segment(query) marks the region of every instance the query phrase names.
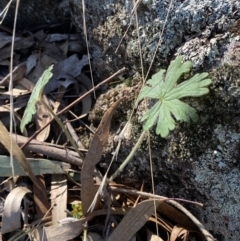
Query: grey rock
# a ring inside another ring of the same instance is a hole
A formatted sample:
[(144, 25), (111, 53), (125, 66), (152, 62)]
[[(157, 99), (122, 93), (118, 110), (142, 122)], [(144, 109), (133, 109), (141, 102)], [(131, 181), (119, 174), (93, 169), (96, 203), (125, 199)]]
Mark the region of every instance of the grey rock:
[[(67, 17), (69, 17), (66, 12), (62, 7), (64, 7), (62, 0), (47, 0), (43, 2), (41, 1), (21, 0), (19, 5), (18, 16), (17, 26), (18, 30), (22, 29), (33, 30), (41, 30), (44, 26), (52, 24), (60, 24), (66, 21)], [(2, 24), (10, 28), (13, 28), (14, 16), (15, 16), (16, 0), (10, 4), (10, 7), (7, 14)], [(0, 14), (6, 6), (10, 1), (6, 0), (2, 0), (0, 3)], [(3, 18), (4, 14), (2, 13), (0, 16), (0, 18)]]
[[(151, 0), (153, 1), (141, 1), (137, 10), (139, 23), (138, 28), (143, 58), (143, 64), (146, 70), (150, 65), (159, 41), (159, 34), (165, 25), (162, 37), (161, 46), (158, 48), (152, 69), (153, 73), (161, 66), (168, 64), (174, 53), (180, 54), (193, 61), (196, 68), (201, 68), (218, 57), (222, 57), (218, 49), (218, 43), (216, 34), (226, 32), (229, 27), (233, 25), (240, 15), (236, 10), (240, 8), (240, 1), (208, 0), (187, 0), (183, 1), (175, 0), (167, 19), (168, 9), (171, 1)], [(112, 73), (123, 66), (129, 67), (129, 74), (140, 70), (137, 30), (135, 20), (131, 20), (132, 1), (119, 1), (116, 3), (110, 0), (103, 3), (99, 1), (90, 1), (86, 3), (86, 19), (89, 42), (92, 50), (93, 64), (98, 71), (99, 76), (106, 77), (106, 73)], [(83, 31), (82, 18), (82, 6), (80, 0), (75, 0), (70, 3), (72, 9), (74, 23)], [(129, 25), (129, 30), (118, 48), (120, 41)], [(117, 54), (115, 52), (118, 47)]]

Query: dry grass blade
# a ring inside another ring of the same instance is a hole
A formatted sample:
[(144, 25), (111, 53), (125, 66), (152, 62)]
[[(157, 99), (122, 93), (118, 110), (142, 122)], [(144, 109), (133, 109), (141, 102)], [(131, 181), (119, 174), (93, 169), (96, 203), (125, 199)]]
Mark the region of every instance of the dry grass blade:
[(111, 106), (107, 111), (103, 117), (96, 132), (90, 145), (89, 150), (84, 161), (81, 174), (81, 183), (82, 187), (81, 192), (81, 197), (84, 216), (87, 212), (93, 200), (96, 193), (96, 189), (94, 186), (93, 175), (95, 167), (96, 164), (100, 161), (102, 154), (103, 148), (107, 143), (109, 134), (109, 130), (113, 113), (121, 101), (123, 99), (120, 99)]
[[(143, 201), (129, 211), (117, 227), (113, 232), (107, 241), (115, 241), (130, 240), (137, 231), (148, 221), (150, 216), (154, 214), (155, 211), (154, 200), (145, 200), (147, 201)], [(155, 200), (156, 206), (157, 206), (164, 201), (159, 201)]]

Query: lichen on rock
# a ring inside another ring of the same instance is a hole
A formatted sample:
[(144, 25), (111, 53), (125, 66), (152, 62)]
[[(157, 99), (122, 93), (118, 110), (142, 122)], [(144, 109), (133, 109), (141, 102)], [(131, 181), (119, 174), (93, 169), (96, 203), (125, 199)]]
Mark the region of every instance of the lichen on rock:
[[(198, 123), (194, 124), (188, 124), (178, 123), (176, 130), (172, 131), (167, 139), (163, 139), (156, 135), (154, 131), (151, 131), (151, 151), (153, 163), (154, 176), (156, 193), (170, 197), (178, 197), (203, 202), (206, 207), (204, 210), (194, 207), (190, 207), (191, 211), (203, 222), (206, 227), (214, 233), (219, 240), (225, 240), (226, 237), (233, 241), (232, 237), (236, 237), (239, 235), (237, 228), (239, 225), (238, 215), (234, 215), (239, 212), (240, 191), (238, 185), (240, 174), (239, 170), (240, 146), (240, 136), (239, 132), (240, 128), (240, 107), (239, 96), (240, 86), (239, 82), (240, 78), (240, 72), (237, 67), (224, 64), (211, 71), (210, 75), (213, 81), (209, 95), (193, 100), (190, 97), (187, 101), (197, 109), (200, 119)], [(126, 169), (120, 176), (118, 181), (129, 186), (133, 182), (135, 187), (140, 186), (144, 179), (146, 188), (151, 188), (149, 162), (148, 143), (144, 142)], [(140, 104), (131, 121), (131, 128), (128, 132), (128, 139), (123, 140), (117, 161), (115, 161), (112, 169), (115, 170), (127, 156), (136, 142), (141, 130), (140, 117), (145, 108), (143, 104)], [(101, 96), (97, 102), (95, 109), (106, 109), (110, 106), (106, 103), (111, 103), (121, 96), (126, 91), (126, 95), (130, 97), (128, 105), (123, 105), (121, 113), (125, 113), (121, 120), (125, 123), (129, 119), (128, 110), (133, 106), (135, 93), (131, 95), (131, 87), (125, 87), (121, 85), (110, 90)], [(117, 135), (113, 130), (110, 140), (111, 146), (105, 153), (101, 165), (106, 169), (111, 159), (111, 153), (115, 150), (117, 143), (115, 139)], [(114, 129), (122, 128), (121, 122), (115, 122), (114, 118), (119, 119), (118, 112), (115, 118), (113, 116)], [(90, 115), (92, 123), (97, 116)]]

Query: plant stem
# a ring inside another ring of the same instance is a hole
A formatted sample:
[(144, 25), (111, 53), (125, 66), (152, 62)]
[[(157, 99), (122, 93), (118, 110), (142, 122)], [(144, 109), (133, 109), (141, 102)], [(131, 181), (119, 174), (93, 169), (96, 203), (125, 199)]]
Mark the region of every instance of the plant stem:
[(120, 166), (110, 178), (109, 180), (112, 181), (122, 172), (124, 168), (130, 161), (133, 157), (140, 146), (147, 132), (148, 131), (143, 130), (143, 131), (140, 136), (137, 142), (128, 156), (123, 162)]
[(84, 159), (84, 156), (83, 155), (79, 150), (77, 146), (69, 132), (64, 125), (60, 119), (52, 110), (43, 100), (42, 98), (40, 101), (44, 106), (51, 114), (62, 129), (63, 131), (66, 135), (71, 144), (74, 148), (77, 153), (79, 154), (80, 158)]

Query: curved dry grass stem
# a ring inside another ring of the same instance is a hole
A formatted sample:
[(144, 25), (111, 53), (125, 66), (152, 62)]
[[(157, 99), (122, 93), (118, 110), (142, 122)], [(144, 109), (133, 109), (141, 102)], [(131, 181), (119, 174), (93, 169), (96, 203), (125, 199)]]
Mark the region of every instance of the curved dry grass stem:
[[(92, 87), (94, 88), (94, 84), (92, 71), (91, 60), (90, 61), (91, 56), (89, 50), (89, 46), (87, 33), (86, 22), (85, 14), (86, 14), (85, 0), (82, 0), (83, 17), (83, 25), (85, 38), (87, 50), (89, 64), (91, 79), (92, 83)], [(94, 89), (93, 94), (94, 92), (94, 97), (96, 100), (96, 94)]]
[[(161, 44), (162, 40), (162, 36), (164, 32), (171, 8), (173, 4), (174, 0), (171, 0), (171, 1), (168, 8), (167, 13), (162, 30), (159, 34), (159, 40), (157, 46), (153, 55), (153, 57), (148, 70), (146, 76), (144, 76), (144, 69), (143, 65), (142, 52), (140, 38), (138, 23), (137, 9), (139, 4), (142, 0), (137, 0), (137, 2), (133, 1), (134, 7), (131, 13), (131, 16), (134, 12), (136, 23), (137, 32), (138, 36), (139, 52), (141, 64), (142, 76), (143, 81), (142, 86), (143, 87), (146, 81), (152, 66), (157, 53), (158, 49)], [(140, 146), (143, 140), (146, 133), (146, 131), (143, 131), (137, 143), (136, 143), (128, 157), (126, 158), (118, 169), (110, 178), (110, 180), (113, 180), (123, 169), (132, 158), (135, 154), (135, 153)], [(150, 165), (151, 179), (153, 192), (153, 196), (155, 194), (154, 187), (153, 171), (152, 164), (150, 140), (150, 134), (151, 133), (147, 132), (148, 138), (149, 159)], [(121, 40), (115, 52), (117, 52), (118, 49), (130, 26), (131, 21), (132, 19), (132, 15), (130, 21), (130, 22), (128, 27)], [(124, 128), (125, 129), (126, 127), (130, 122), (134, 112), (134, 109), (138, 106), (135, 103), (135, 107), (132, 111), (130, 115), (129, 119)], [(155, 200), (154, 198), (155, 216), (156, 214), (156, 205)], [(147, 101), (145, 98), (145, 105), (147, 108)], [(119, 143), (118, 148), (120, 148), (121, 142), (120, 140)], [(157, 228), (157, 235), (158, 233), (158, 225)]]
[[(13, 60), (14, 48), (16, 29), (17, 18), (19, 6), (20, 0), (17, 0), (16, 3), (15, 13), (14, 20), (13, 33), (11, 46), (10, 61), (10, 79), (9, 83), (10, 99), (10, 128), (9, 130), (10, 134), (13, 134), (13, 125), (14, 123), (15, 131), (16, 133), (16, 123), (14, 117), (13, 98)], [(12, 138), (11, 141), (11, 146), (10, 157), (10, 161), (12, 169), (12, 175), (13, 177), (15, 176), (14, 169), (13, 160), (12, 147), (13, 149)], [(8, 4), (7, 6), (9, 7)], [(9, 3), (11, 3), (10, 1)]]
[(167, 22), (169, 17), (170, 11), (173, 5), (174, 1), (175, 0), (171, 0), (168, 8), (167, 13), (163, 26), (162, 30), (159, 34), (159, 40), (153, 55), (152, 60), (151, 62), (145, 78), (145, 82), (147, 78), (151, 69), (157, 53), (159, 46), (161, 46), (162, 38), (164, 31), (166, 27)]

